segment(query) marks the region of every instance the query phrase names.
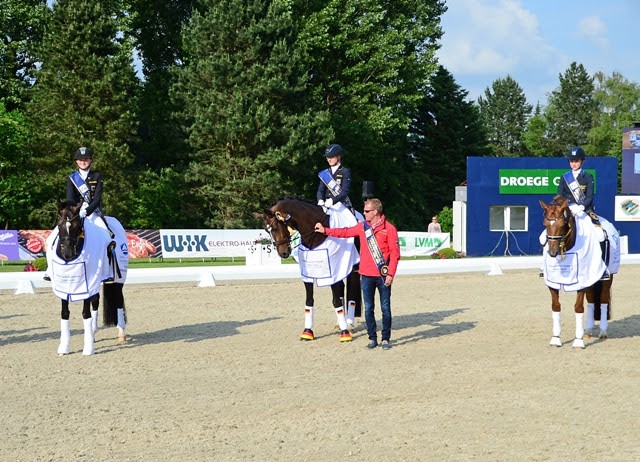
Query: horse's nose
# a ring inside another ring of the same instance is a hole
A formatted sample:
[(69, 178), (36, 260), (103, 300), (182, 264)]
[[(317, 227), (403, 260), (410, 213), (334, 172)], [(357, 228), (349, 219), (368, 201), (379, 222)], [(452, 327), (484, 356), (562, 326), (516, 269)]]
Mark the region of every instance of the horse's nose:
[(556, 257), (558, 255), (558, 251), (554, 249), (550, 249), (549, 248), (548, 253), (551, 257)]

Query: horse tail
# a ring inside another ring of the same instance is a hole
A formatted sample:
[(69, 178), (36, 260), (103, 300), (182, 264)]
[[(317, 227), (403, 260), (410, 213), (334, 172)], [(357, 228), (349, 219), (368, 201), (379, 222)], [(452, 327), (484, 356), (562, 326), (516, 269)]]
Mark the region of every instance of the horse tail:
[(118, 308), (125, 308), (124, 304), (123, 287), (124, 284), (115, 282), (113, 283), (103, 284), (103, 322), (105, 326), (117, 326), (117, 312)]

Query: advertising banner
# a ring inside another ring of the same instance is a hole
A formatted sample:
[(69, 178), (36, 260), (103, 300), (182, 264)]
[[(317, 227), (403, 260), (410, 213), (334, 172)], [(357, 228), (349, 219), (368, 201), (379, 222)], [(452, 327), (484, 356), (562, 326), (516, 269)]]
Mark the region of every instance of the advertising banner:
[(640, 196), (615, 196), (615, 221), (640, 221)]
[(261, 229), (248, 230), (234, 229), (222, 230), (172, 229), (166, 230), (160, 230), (162, 250), (162, 256), (166, 258), (219, 257), (244, 257), (247, 248), (264, 239), (270, 239), (268, 233)]
[(2, 230), (0, 233), (0, 262), (16, 260), (19, 260), (19, 254), (18, 235), (17, 231), (13, 230)]
[(398, 232), (400, 247), (401, 258), (402, 257), (430, 256), (441, 249), (451, 247), (450, 234), (446, 233), (407, 232)]
[[(557, 193), (559, 183), (562, 176), (568, 169), (499, 169), (499, 194), (554, 195)], [(594, 178), (594, 193), (596, 190), (596, 171), (593, 169), (585, 169), (585, 171), (592, 174)]]

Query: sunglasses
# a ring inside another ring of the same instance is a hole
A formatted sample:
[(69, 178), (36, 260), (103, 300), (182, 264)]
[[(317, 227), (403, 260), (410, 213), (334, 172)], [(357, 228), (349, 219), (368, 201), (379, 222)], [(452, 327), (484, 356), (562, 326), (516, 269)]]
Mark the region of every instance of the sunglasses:
[(370, 209), (372, 210), (363, 210), (364, 213), (368, 213), (374, 211), (374, 209)]

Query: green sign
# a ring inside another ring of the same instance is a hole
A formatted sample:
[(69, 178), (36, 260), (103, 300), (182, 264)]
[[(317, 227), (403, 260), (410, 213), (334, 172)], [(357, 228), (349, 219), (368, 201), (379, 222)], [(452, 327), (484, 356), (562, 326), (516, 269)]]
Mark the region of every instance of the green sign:
[[(500, 194), (520, 194), (543, 195), (555, 195), (563, 175), (568, 169), (499, 169), (499, 190)], [(585, 169), (585, 171), (592, 174), (594, 178), (594, 191), (595, 193), (596, 174), (594, 169)]]

